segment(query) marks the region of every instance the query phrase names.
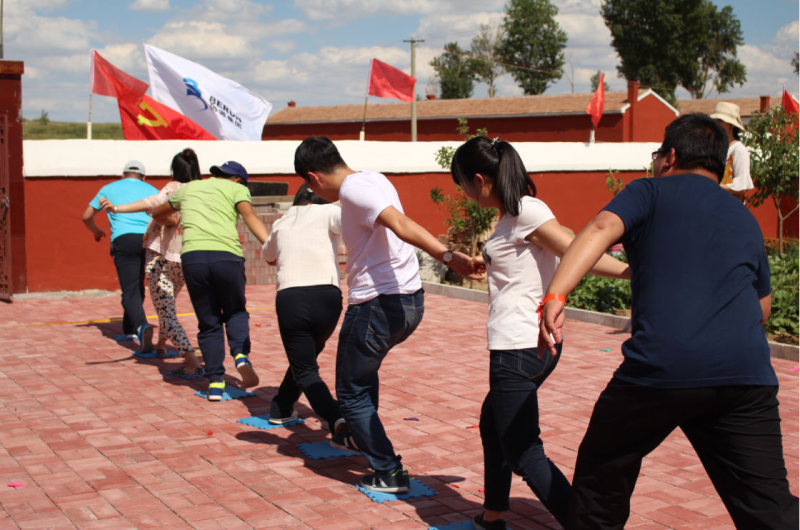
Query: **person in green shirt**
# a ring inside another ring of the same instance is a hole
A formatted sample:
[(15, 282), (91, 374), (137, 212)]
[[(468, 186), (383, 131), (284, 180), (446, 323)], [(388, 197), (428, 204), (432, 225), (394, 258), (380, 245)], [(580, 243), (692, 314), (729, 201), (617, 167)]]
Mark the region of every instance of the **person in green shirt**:
[(231, 161), (211, 168), (212, 178), (192, 181), (176, 191), (167, 203), (156, 209), (153, 213), (155, 219), (168, 215), (175, 210), (180, 211), (183, 243), (181, 257), (183, 272), (192, 304), (198, 319), (198, 343), (204, 359), (206, 375), (209, 379), (208, 401), (221, 401), (225, 388), (224, 376), (225, 336), (232, 356), (245, 388), (258, 385), (259, 379), (250, 360), (249, 314), (246, 309), (244, 256), (237, 231), (239, 214), (252, 233), (262, 244), (268, 239), (268, 231), (253, 209), (249, 190), (247, 186), (248, 174), (245, 168), (237, 162)]

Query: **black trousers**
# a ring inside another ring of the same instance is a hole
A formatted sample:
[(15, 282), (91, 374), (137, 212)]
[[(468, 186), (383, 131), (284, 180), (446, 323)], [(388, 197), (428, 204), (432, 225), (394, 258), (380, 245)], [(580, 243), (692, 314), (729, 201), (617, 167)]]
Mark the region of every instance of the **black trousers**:
[[(225, 338), (226, 334), (231, 355), (242, 353), (249, 354), (251, 346), (249, 332), (249, 314), (246, 309), (245, 286), (246, 282), (244, 260), (230, 253), (234, 257), (229, 261), (224, 260), (198, 263), (183, 263), (182, 267), (188, 292), (198, 320), (198, 342), (205, 364), (205, 370), (210, 382), (220, 382), (224, 380)], [(220, 255), (229, 253), (219, 252)]]
[(658, 446), (678, 426), (690, 441), (738, 529), (798, 529), (798, 498), (790, 493), (783, 453), (776, 386), (728, 386), (682, 389), (661, 389), (627, 383), (614, 378), (600, 395), (578, 454), (570, 501), (568, 529), (622, 529), (629, 516), (630, 500), (644, 457)]
[(272, 417), (287, 417), (291, 415), (294, 404), (304, 392), (314, 412), (326, 421), (332, 430), (336, 420), (342, 417), (338, 403), (332, 396), (328, 387), (320, 376), (317, 358), (335, 329), (342, 311), (342, 294), (338, 287), (331, 285), (320, 285), (289, 288), (278, 291), (276, 297), (276, 309), (280, 333), (290, 366), (280, 386), (278, 393), (272, 400), (270, 411)]
[(145, 255), (146, 249), (143, 248), (143, 234), (123, 234), (114, 239), (111, 244), (111, 253), (116, 269), (121, 290), (121, 303), (124, 309), (123, 322), (123, 333), (127, 335), (138, 333), (139, 328), (147, 322), (143, 306), (145, 287)]

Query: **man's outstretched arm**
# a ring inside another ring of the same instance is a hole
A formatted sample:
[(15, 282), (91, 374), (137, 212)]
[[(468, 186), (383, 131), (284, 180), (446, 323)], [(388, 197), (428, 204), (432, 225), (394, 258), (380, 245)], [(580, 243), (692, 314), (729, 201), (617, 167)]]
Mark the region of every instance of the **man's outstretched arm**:
[[(625, 225), (617, 215), (608, 211), (601, 211), (579, 234), (568, 248), (559, 265), (547, 291), (546, 295), (559, 294), (565, 297), (571, 292), (598, 261), (605, 251), (625, 234)], [(540, 323), (539, 348), (545, 348), (556, 354), (555, 345), (548, 337), (551, 333), (556, 343), (561, 343), (563, 339), (562, 330), (564, 322), (564, 303), (559, 300), (551, 300), (544, 304)]]

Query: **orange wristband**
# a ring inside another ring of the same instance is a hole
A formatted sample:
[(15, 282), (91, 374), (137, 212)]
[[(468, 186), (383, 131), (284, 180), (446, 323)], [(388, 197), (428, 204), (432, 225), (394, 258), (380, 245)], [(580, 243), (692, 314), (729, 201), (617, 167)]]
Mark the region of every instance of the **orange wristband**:
[(544, 305), (545, 304), (550, 301), (556, 300), (561, 301), (566, 306), (566, 297), (561, 294), (554, 293), (546, 295), (540, 303), (536, 311), (541, 315), (542, 310)]

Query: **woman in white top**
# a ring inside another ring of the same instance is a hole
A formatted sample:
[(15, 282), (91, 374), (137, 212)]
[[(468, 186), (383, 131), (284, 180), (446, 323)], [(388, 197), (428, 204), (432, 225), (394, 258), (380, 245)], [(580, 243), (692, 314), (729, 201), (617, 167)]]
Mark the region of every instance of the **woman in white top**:
[[(202, 370), (196, 357), (194, 349), (177, 317), (175, 300), (184, 284), (180, 257), (182, 245), (179, 222), (180, 214), (176, 211), (168, 220), (168, 224), (163, 226), (151, 220), (144, 237), (143, 246), (147, 249), (145, 271), (150, 294), (159, 319), (158, 340), (156, 347), (157, 356), (162, 358), (167, 356), (166, 344), (167, 338), (173, 343), (184, 360), (184, 366), (170, 373), (180, 377), (202, 377)], [(174, 192), (184, 184), (201, 178), (197, 154), (191, 149), (187, 148), (174, 156), (171, 165), (172, 180), (157, 194), (129, 204), (115, 205), (106, 199), (100, 201), (104, 209), (119, 213), (150, 212), (157, 207), (167, 202)]]
[(347, 433), (346, 424), (342, 418), (339, 405), (320, 376), (317, 358), (336, 327), (342, 310), (342, 296), (339, 283), (338, 249), (341, 236), (341, 208), (319, 197), (304, 184), (296, 194), (292, 207), (274, 224), (270, 235), (262, 250), (262, 257), (271, 265), (277, 265), (277, 282), (276, 309), (280, 333), (289, 362), (289, 367), (276, 395), (271, 402), (269, 422), (273, 424), (290, 423), (298, 418), (293, 406), (304, 392), (314, 412), (328, 423), (330, 430), (338, 434)]
[[(537, 390), (556, 366), (559, 356), (537, 351), (539, 327), (537, 310), (562, 255), (574, 238), (558, 222), (545, 203), (536, 198), (536, 189), (517, 152), (509, 143), (477, 136), (458, 148), (453, 158), (451, 170), (453, 181), (483, 208), (498, 208), (500, 216), (494, 232), (485, 244), (482, 257), (473, 258), (474, 271), (487, 270), (489, 286), (489, 316), (487, 324), (488, 348), (490, 352), (490, 389), (481, 409), (480, 430), (484, 450), (485, 488), (484, 513), (474, 517), (474, 527), (482, 529), (505, 529), (502, 513), (508, 509), (512, 472), (521, 475), (536, 495), (562, 526), (566, 525), (570, 485), (559, 469), (546, 457), (540, 435)], [(612, 277), (628, 277), (628, 265), (605, 255), (595, 267), (594, 273)]]
[(716, 105), (711, 117), (717, 120), (728, 133), (729, 146), (724, 175), (720, 186), (744, 202), (746, 198), (746, 192), (754, 188), (750, 172), (750, 153), (740, 140), (740, 133), (746, 130), (741, 120), (739, 107), (733, 103), (721, 102)]

